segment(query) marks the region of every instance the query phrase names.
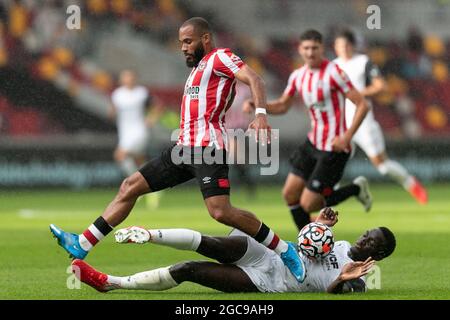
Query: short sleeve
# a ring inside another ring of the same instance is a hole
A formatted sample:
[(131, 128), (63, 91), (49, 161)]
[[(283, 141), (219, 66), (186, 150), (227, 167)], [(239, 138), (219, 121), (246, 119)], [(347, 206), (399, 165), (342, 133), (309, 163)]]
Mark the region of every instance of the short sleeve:
[(290, 97), (294, 96), (296, 92), (296, 81), (298, 74), (298, 70), (295, 71), (290, 74), (287, 85), (284, 91), (284, 94), (289, 96)]
[(223, 50), (218, 51), (214, 61), (214, 71), (218, 74), (233, 79), (238, 71), (244, 66), (244, 62), (236, 55), (229, 50)]
[(345, 94), (346, 93), (353, 89), (353, 86), (347, 74), (336, 64), (335, 63), (332, 67), (331, 76), (334, 81), (333, 83), (334, 89), (336, 89), (340, 91)]
[(377, 65), (373, 64), (369, 59), (366, 64), (365, 69), (366, 86), (370, 85), (371, 84), (373, 79), (382, 76), (381, 72)]

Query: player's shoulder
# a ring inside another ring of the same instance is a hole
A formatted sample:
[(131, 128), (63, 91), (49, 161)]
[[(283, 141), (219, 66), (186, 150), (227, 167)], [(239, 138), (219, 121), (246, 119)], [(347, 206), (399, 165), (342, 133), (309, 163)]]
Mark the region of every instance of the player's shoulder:
[(361, 53), (354, 54), (351, 60), (352, 61), (359, 64), (364, 65), (369, 61), (369, 56), (365, 54)]
[(334, 245), (334, 249), (336, 250), (340, 250), (344, 251), (344, 250), (348, 251), (351, 247), (351, 244), (349, 242), (344, 240), (339, 240), (341, 241), (336, 241)]
[(111, 96), (114, 99), (121, 95), (124, 91), (124, 87), (120, 86), (118, 87), (112, 91)]

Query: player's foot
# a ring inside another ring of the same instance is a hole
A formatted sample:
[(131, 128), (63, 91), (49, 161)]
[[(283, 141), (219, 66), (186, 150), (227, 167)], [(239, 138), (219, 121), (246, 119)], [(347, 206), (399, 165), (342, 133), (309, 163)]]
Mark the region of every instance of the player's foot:
[(288, 246), (288, 251), (284, 252), (280, 256), (283, 262), (297, 280), (298, 282), (302, 283), (306, 276), (306, 269), (304, 263), (300, 258), (297, 251), (295, 244), (291, 242), (287, 242)]
[(105, 292), (119, 288), (115, 285), (108, 283), (108, 277), (107, 275), (96, 270), (91, 266), (82, 260), (76, 259), (72, 262), (72, 271), (79, 280), (84, 283), (90, 286), (100, 292)]
[(357, 197), (358, 201), (362, 203), (366, 212), (369, 212), (371, 208), (372, 204), (372, 196), (369, 189), (369, 184), (367, 180), (364, 176), (358, 176), (360, 177), (355, 178), (353, 182), (355, 184), (359, 186), (360, 187), (360, 191)]
[(422, 204), (426, 204), (428, 201), (427, 191), (426, 190), (420, 182), (414, 177), (413, 182), (408, 190), (411, 195), (415, 198), (418, 203)]
[(69, 253), (71, 258), (84, 259), (89, 252), (81, 248), (79, 241), (79, 236), (76, 234), (68, 233), (59, 228), (52, 224), (50, 226), (50, 230), (54, 236), (58, 240), (58, 244), (63, 248)]
[(136, 226), (126, 228), (117, 230), (115, 233), (115, 236), (116, 242), (121, 243), (133, 243), (142, 244), (147, 242), (150, 240), (151, 236), (148, 230), (144, 228)]

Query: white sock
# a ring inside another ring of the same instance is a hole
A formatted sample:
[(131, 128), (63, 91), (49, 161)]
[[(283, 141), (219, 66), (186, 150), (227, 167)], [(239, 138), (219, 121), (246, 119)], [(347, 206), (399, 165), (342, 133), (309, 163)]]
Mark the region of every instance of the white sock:
[(408, 190), (411, 185), (413, 181), (413, 178), (403, 166), (399, 163), (395, 161), (388, 159), (382, 163), (377, 167), (378, 171), (384, 176), (388, 176)]
[(129, 176), (134, 173), (138, 170), (138, 168), (133, 158), (131, 157), (126, 157), (122, 162), (121, 160), (120, 166), (124, 173), (128, 176)]
[(165, 267), (156, 269), (135, 274), (130, 276), (122, 277), (117, 277), (108, 275), (108, 282), (116, 286), (121, 289), (138, 290), (143, 290), (160, 291), (169, 289), (178, 286), (178, 284), (172, 277), (169, 271), (169, 267)]
[(156, 229), (154, 230), (149, 230), (151, 237), (150, 242), (171, 247), (182, 250), (196, 251), (200, 244), (202, 236), (199, 232), (188, 229)]

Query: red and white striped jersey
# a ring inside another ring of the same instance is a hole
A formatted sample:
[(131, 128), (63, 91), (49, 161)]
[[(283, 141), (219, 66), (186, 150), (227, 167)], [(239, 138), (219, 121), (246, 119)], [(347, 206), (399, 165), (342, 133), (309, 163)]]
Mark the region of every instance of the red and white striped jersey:
[(180, 132), (178, 143), (187, 146), (214, 146), (218, 149), (226, 148), (227, 144), (227, 138), (224, 124), (225, 120), (225, 113), (233, 101), (235, 93), (235, 74), (242, 68), (244, 64), (240, 58), (232, 53), (230, 49), (224, 48), (217, 48), (203, 57), (197, 67), (193, 68), (186, 82), (182, 101), (181, 110)]
[(347, 129), (345, 119), (345, 94), (353, 88), (353, 86), (347, 75), (333, 62), (324, 60), (319, 68), (310, 68), (306, 65), (296, 70), (290, 75), (287, 86), (284, 93), (290, 96), (294, 96), (297, 91), (301, 97), (305, 105), (307, 106), (311, 120), (311, 130), (308, 135), (308, 139), (318, 150), (325, 151), (332, 151), (332, 142), (335, 137), (343, 135)]

